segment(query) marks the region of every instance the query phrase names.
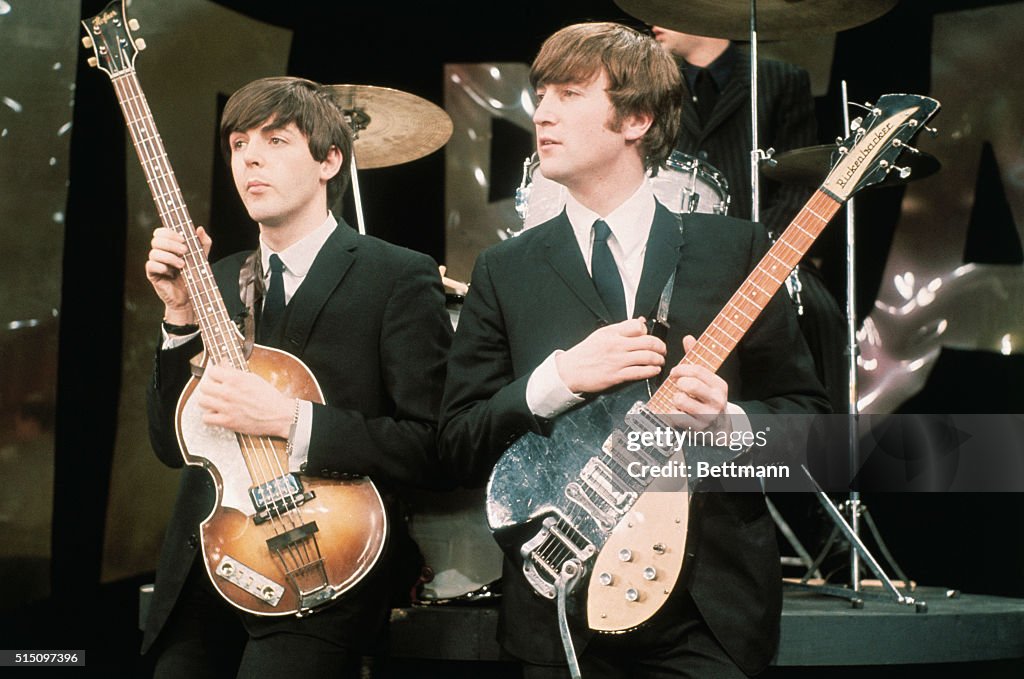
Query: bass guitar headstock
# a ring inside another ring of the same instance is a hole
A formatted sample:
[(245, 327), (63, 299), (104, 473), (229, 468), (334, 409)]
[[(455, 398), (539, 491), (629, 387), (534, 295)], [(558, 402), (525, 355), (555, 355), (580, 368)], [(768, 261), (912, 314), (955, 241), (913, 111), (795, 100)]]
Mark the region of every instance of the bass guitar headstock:
[(135, 59), (138, 53), (146, 48), (145, 41), (141, 38), (135, 38), (131, 33), (139, 28), (137, 19), (127, 19), (124, 10), (124, 0), (114, 0), (105, 7), (103, 11), (91, 18), (82, 22), (85, 32), (82, 42), (85, 47), (93, 50), (94, 56), (89, 58), (88, 63), (106, 73), (112, 79), (123, 74), (133, 72)]

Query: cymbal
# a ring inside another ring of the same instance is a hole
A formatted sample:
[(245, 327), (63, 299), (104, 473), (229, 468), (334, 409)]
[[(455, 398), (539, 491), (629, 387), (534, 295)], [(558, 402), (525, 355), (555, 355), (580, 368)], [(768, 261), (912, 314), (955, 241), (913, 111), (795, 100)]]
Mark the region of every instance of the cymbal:
[(355, 136), (354, 153), (357, 169), (370, 169), (397, 165), (423, 157), (444, 145), (452, 135), (453, 125), (447, 113), (436, 105), (415, 95), (394, 89), (376, 86), (343, 84), (330, 86), (339, 105), (344, 111)]
[[(766, 163), (763, 168), (764, 175), (779, 182), (814, 187), (821, 185), (832, 167), (832, 155), (838, 147), (833, 144), (822, 145), (796, 149), (779, 154), (773, 158), (775, 163)], [(910, 168), (911, 174), (902, 180), (897, 172), (892, 172), (876, 186), (889, 186), (901, 184), (927, 177), (938, 171), (942, 165), (935, 156), (925, 152), (917, 153), (905, 152), (894, 162), (897, 166)]]
[[(756, 0), (756, 26), (759, 39), (774, 40), (841, 31), (864, 24), (885, 14), (895, 6), (898, 0), (789, 0)], [(623, 11), (649, 24), (689, 34), (737, 40), (750, 40), (750, 0), (614, 0)]]

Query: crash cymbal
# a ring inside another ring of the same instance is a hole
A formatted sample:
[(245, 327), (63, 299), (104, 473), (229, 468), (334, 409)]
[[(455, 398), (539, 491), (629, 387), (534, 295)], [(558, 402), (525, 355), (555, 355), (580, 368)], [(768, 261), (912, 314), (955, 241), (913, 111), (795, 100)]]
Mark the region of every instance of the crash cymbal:
[[(896, 5), (897, 0), (762, 0), (756, 0), (756, 25), (758, 38), (762, 40), (775, 40), (824, 33), (833, 33), (864, 24), (885, 14)], [(750, 0), (615, 0), (616, 4), (627, 13), (649, 24), (691, 34), (737, 40), (748, 40), (750, 36)]]
[(453, 126), (450, 118), (445, 111), (431, 102), (409, 93), (389, 88), (364, 85), (331, 85), (335, 98), (344, 111), (355, 136), (354, 154), (358, 170), (392, 166), (415, 160), (436, 150), (445, 144), (452, 134)]
[[(779, 154), (763, 166), (763, 174), (767, 177), (783, 183), (794, 184), (815, 187), (822, 184), (832, 167), (832, 155), (837, 147), (833, 144), (823, 145), (796, 149)], [(904, 152), (894, 164), (900, 167), (908, 167), (912, 173), (905, 178), (901, 178), (895, 170), (876, 186), (889, 186), (906, 183), (927, 177), (938, 171), (941, 165), (937, 158), (925, 152), (918, 153)]]

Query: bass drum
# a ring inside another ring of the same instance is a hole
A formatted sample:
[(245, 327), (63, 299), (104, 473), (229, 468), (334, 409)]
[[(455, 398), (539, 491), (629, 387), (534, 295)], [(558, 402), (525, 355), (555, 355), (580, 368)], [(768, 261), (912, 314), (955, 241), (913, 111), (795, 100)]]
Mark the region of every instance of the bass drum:
[[(709, 164), (685, 153), (674, 150), (655, 176), (648, 178), (657, 199), (674, 213), (707, 213), (725, 215), (728, 211), (730, 200), (727, 181), (721, 172)], [(509, 232), (514, 233), (540, 224), (558, 215), (564, 208), (568, 192), (565, 186), (543, 176), (536, 152), (525, 160), (522, 181), (516, 192), (515, 207), (522, 222), (522, 228)]]

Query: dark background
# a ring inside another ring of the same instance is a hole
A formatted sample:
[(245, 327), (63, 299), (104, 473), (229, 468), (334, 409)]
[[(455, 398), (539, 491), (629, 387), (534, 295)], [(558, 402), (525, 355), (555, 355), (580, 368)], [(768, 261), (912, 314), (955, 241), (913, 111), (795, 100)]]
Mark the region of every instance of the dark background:
[[(125, 261), (125, 163), (114, 162), (126, 153), (123, 123), (106, 81), (84, 66), (85, 52), (80, 53), (73, 129), (91, 132), (72, 136), (60, 328), (51, 598), (5, 616), (0, 635), (4, 648), (88, 648), (89, 665), (95, 673), (145, 671), (146, 663), (135, 664), (139, 635), (136, 626), (136, 586), (152, 580), (152, 572), (101, 585), (103, 534), (108, 521), (107, 502), (118, 405)], [(445, 63), (503, 61), (530, 62), (543, 38), (566, 24), (585, 19), (617, 20), (639, 25), (609, 1), (566, 1), (512, 5), (442, 2), (415, 4), (224, 0), (218, 3), (294, 31), (288, 73), (330, 83), (364, 83), (397, 88), (436, 102), (443, 101), (441, 70)], [(1019, 523), (1024, 503), (1019, 495), (892, 494), (865, 498), (899, 564), (916, 582), (973, 592), (1024, 597), (1024, 542)], [(935, 13), (1003, 3), (945, 0), (903, 2), (880, 20), (839, 34), (828, 93), (816, 101), (821, 143), (831, 142), (841, 127), (839, 80), (848, 80), (851, 100), (862, 101), (887, 91), (930, 93), (931, 23)], [(444, 259), (444, 156), (437, 152), (419, 161), (377, 172), (362, 196), (371, 234)], [(945, 349), (925, 389), (902, 407), (903, 412), (1022, 412), (1024, 357)], [(988, 191), (970, 226), (968, 261), (1021, 264), (1019, 238), (999, 183), (994, 159), (983, 163), (978, 182)], [(873, 226), (859, 246), (871, 254), (858, 270), (858, 317), (871, 310), (904, 189), (879, 189), (858, 203), (858, 219)], [(222, 224), (213, 259), (251, 244), (254, 237), (225, 173), (213, 183), (212, 222)], [(822, 246), (827, 284), (843, 303), (841, 229), (830, 229)], [(811, 500), (790, 507), (794, 523), (812, 543), (826, 528)], [(104, 238), (96, 238), (82, 227), (97, 221), (93, 197), (104, 194)], [(97, 14), (104, 2), (82, 1), (82, 17)], [(1004, 667), (985, 666), (971, 671), (996, 676)], [(917, 668), (912, 675), (936, 674), (941, 668)], [(106, 157), (104, 173), (94, 171), (97, 156)], [(215, 121), (207, 121), (212, 150)], [(222, 227), (228, 221), (239, 224), (235, 231)], [(349, 205), (345, 217), (356, 223)]]

